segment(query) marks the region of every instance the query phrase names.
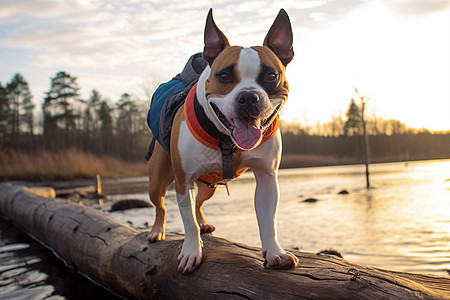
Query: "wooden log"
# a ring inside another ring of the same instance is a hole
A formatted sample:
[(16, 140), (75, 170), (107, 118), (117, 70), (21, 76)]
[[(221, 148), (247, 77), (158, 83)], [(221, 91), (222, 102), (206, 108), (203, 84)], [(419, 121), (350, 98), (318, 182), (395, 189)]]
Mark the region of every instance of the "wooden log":
[(100, 174), (95, 174), (93, 184), (68, 188), (62, 189), (57, 189), (55, 192), (57, 196), (64, 196), (73, 194), (78, 193), (94, 194), (97, 197), (101, 197), (103, 194), (101, 177)]
[(55, 190), (56, 196), (58, 196), (60, 197), (69, 195), (77, 193), (94, 194), (96, 194), (97, 189), (96, 188), (94, 185), (90, 185), (88, 186), (78, 187), (65, 189), (61, 189)]
[(8, 218), (15, 224), (50, 248), (69, 266), (108, 289), (127, 298), (140, 299), (239, 299), (446, 299), (450, 299), (450, 279), (434, 276), (396, 272), (357, 265), (335, 256), (292, 251), (300, 260), (299, 266), (292, 270), (274, 270), (264, 268), (260, 249), (210, 236), (203, 236), (204, 244), (204, 252), (203, 261), (199, 269), (189, 275), (183, 275), (176, 272), (177, 258), (182, 246), (182, 235), (172, 234), (168, 235), (165, 241), (149, 244), (146, 239), (146, 233), (141, 233), (94, 209), (60, 200), (42, 198), (5, 183), (0, 185), (0, 213)]
[(49, 198), (54, 198), (56, 197), (56, 193), (54, 189), (50, 187), (30, 187), (22, 186), (22, 189), (42, 197)]
[(53, 187), (56, 193), (56, 197), (63, 197), (71, 194), (82, 193), (96, 195), (110, 195), (143, 192), (148, 191), (148, 177), (140, 177), (121, 179), (112, 179), (102, 180), (100, 175), (95, 175), (94, 180), (66, 181), (50, 182), (49, 186)]

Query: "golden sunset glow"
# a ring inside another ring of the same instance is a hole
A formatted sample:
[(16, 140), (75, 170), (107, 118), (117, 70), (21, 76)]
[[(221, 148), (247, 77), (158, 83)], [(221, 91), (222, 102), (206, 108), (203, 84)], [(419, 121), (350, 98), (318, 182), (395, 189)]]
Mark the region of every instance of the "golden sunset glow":
[[(0, 0), (0, 262), (0, 299), (92, 299), (188, 298), (240, 296), (244, 298), (346, 298), (450, 299), (450, 99), (450, 0), (228, 0), (224, 1), (148, 0)], [(248, 281), (245, 274), (263, 274)]]
[[(296, 38), (297, 55), (288, 72), (292, 81), (290, 100), (283, 116), (312, 124), (316, 121), (323, 122), (330, 120), (330, 115), (343, 115), (350, 99), (355, 97), (353, 86), (369, 99), (367, 112), (370, 117), (375, 115), (387, 119), (398, 119), (411, 127), (420, 128), (425, 127), (432, 130), (450, 130), (450, 124), (450, 42), (449, 35), (450, 21), (449, 10), (416, 18), (409, 16), (402, 16), (377, 2), (351, 13), (343, 20), (316, 34), (310, 34), (305, 42)], [(302, 106), (302, 115), (297, 113)]]
[(261, 44), (265, 34), (280, 7), (285, 8), (291, 18), (294, 34), (294, 48), (296, 55), (287, 70), (291, 88), (290, 98), (281, 115), (283, 119), (309, 125), (329, 121), (332, 116), (344, 115), (356, 86), (368, 99), (368, 115), (390, 119), (397, 119), (411, 127), (435, 130), (450, 130), (450, 92), (450, 15), (449, 2), (437, 0), (375, 1), (354, 2), (312, 1), (229, 1), (215, 5), (198, 0), (194, 6), (187, 6), (185, 1), (161, 2), (135, 1), (120, 5), (101, 1), (72, 1), (70, 6), (64, 1), (53, 0), (44, 3), (34, 0), (22, 1), (8, 1), (0, 3), (0, 41), (2, 57), (0, 79), (2, 83), (7, 82), (15, 72), (20, 72), (29, 82), (35, 100), (39, 105), (49, 84), (48, 78), (61, 69), (78, 76), (82, 94), (86, 99), (93, 88), (99, 89), (115, 103), (124, 91), (145, 98), (141, 82), (165, 82), (179, 72), (190, 55), (203, 49), (203, 26), (207, 11), (212, 5), (219, 27), (226, 31), (231, 43), (247, 46)]

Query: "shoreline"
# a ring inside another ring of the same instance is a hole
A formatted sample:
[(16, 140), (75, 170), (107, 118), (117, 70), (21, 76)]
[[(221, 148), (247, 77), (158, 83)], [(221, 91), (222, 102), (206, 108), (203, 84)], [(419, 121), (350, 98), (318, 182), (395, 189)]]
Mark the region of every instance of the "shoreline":
[[(79, 182), (79, 187), (85, 183), (90, 184), (91, 180), (96, 174), (100, 174), (103, 180), (110, 180), (126, 178), (147, 177), (147, 162), (143, 159), (139, 161), (123, 161), (110, 156), (97, 156), (73, 149), (62, 153), (40, 153), (43, 155), (34, 155), (22, 153), (15, 153), (11, 155), (0, 152), (0, 182), (13, 181), (32, 183), (53, 182), (56, 186), (58, 182), (71, 181)], [(295, 154), (283, 154), (280, 164), (280, 169), (307, 168), (314, 167), (341, 166), (364, 164), (363, 160), (355, 157), (346, 156), (342, 157), (327, 155)], [(386, 157), (384, 158), (372, 158), (370, 164), (387, 163), (403, 163), (408, 164), (409, 162), (442, 160), (450, 159), (450, 157), (419, 157), (406, 160), (396, 157)]]

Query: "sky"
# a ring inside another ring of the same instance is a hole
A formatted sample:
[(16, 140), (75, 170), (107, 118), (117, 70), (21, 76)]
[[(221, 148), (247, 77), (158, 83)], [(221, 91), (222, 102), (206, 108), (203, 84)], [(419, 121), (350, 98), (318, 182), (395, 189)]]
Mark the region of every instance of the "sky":
[(4, 86), (16, 72), (22, 74), (29, 83), (36, 105), (40, 107), (45, 92), (49, 90), (51, 77), (63, 70), (78, 78), (83, 99), (87, 99), (94, 88), (113, 102), (126, 92), (146, 99), (143, 86), (150, 86), (167, 81), (180, 72), (190, 55), (202, 51), (204, 25), (209, 8), (213, 8), (216, 23), (232, 44), (246, 46), (261, 45), (280, 8), (284, 8), (290, 17), (294, 34), (294, 60), (287, 66), (287, 75), (290, 85), (289, 98), (281, 113), (281, 119), (310, 126), (320, 122), (329, 122), (333, 116), (344, 116), (351, 98), (358, 99), (354, 87), (368, 100), (367, 115), (399, 120), (410, 127), (434, 130), (450, 130), (450, 0), (305, 0), (253, 1), (231, 0), (206, 1), (162, 0), (70, 0), (0, 0), (0, 81)]

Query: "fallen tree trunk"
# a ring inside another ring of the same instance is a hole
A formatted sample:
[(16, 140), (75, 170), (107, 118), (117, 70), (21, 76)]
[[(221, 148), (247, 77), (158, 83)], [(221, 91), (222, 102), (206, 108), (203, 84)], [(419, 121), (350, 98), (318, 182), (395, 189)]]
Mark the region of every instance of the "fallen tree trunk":
[(180, 299), (217, 298), (227, 299), (234, 298), (257, 299), (362, 299), (450, 299), (450, 279), (440, 277), (389, 271), (356, 265), (335, 256), (292, 251), (301, 261), (296, 269), (285, 271), (264, 268), (260, 249), (228, 241), (224, 239), (211, 236), (204, 236), (204, 251), (203, 262), (198, 270), (188, 275), (183, 275), (176, 272), (177, 258), (182, 245), (182, 235), (168, 235), (166, 241), (150, 244), (146, 241), (146, 234), (137, 231), (96, 210), (65, 201), (43, 198), (4, 183), (0, 185), (0, 213), (51, 249), (72, 268), (112, 291), (127, 298), (140, 299)]

